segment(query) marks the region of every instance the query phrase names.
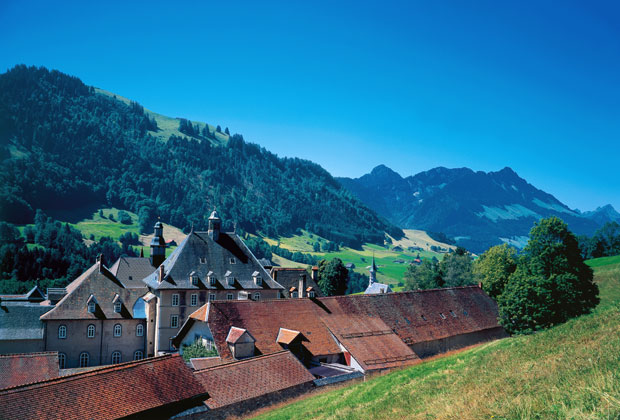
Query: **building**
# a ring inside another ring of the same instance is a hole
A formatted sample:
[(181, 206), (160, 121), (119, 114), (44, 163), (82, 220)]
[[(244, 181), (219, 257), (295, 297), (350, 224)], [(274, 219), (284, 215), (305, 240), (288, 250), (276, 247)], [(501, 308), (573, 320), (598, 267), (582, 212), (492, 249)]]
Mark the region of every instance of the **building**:
[(231, 347), (229, 337), (233, 331), (245, 331), (253, 337), (254, 354), (244, 353), (243, 357), (272, 354), (287, 348), (307, 367), (328, 363), (344, 364), (362, 372), (400, 367), (419, 362), (419, 359), (482, 342), (508, 336), (497, 321), (498, 312), (496, 303), (477, 286), (469, 286), (422, 291), (326, 297), (313, 299), (288, 299), (257, 302), (248, 301), (210, 302), (191, 315), (173, 342), (178, 348), (199, 338), (217, 349), (222, 360), (236, 360), (235, 353)]
[(44, 325), (39, 318), (44, 314), (52, 309), (53, 305), (47, 300), (43, 292), (36, 285), (28, 293), (21, 295), (0, 295), (0, 354), (27, 353), (43, 351), (45, 347), (44, 338), (45, 332)]
[(8, 420), (36, 419), (41, 420), (62, 419), (66, 420), (97, 419), (119, 419), (168, 418), (196, 407), (203, 407), (203, 401), (208, 399), (208, 393), (179, 355), (169, 355), (144, 360), (103, 367), (88, 371), (6, 389), (0, 391), (0, 418)]
[(317, 281), (316, 277), (318, 272), (318, 268), (312, 270), (312, 274), (308, 277), (307, 272), (304, 268), (295, 268), (273, 267), (271, 270), (271, 277), (284, 288), (282, 292), (284, 298), (322, 297), (322, 293), (316, 281)]
[(147, 326), (145, 308), (145, 302), (142, 298), (147, 291), (146, 287), (129, 289), (105, 267), (100, 257), (97, 262), (79, 277), (66, 287), (66, 293), (53, 308), (40, 317), (45, 327), (44, 351), (58, 351), (60, 368), (75, 368), (117, 363), (144, 358), (146, 353)]
[[(284, 288), (272, 279), (269, 274), (235, 233), (221, 232), (221, 220), (214, 210), (209, 219), (209, 230), (205, 232), (190, 232), (174, 252), (159, 265), (157, 269), (143, 280), (150, 292), (145, 298), (148, 306), (147, 312), (155, 316), (153, 344), (148, 349), (148, 354), (158, 354), (175, 350), (171, 343), (172, 337), (176, 336), (181, 326), (192, 312), (208, 301), (218, 301), (279, 299)], [(160, 247), (160, 241), (154, 238), (155, 247)]]
[(375, 263), (375, 259), (373, 254), (372, 264), (369, 268), (369, 284), (367, 288), (364, 292), (364, 294), (372, 294), (387, 293), (391, 293), (392, 291), (389, 285), (387, 284), (377, 282), (376, 278), (377, 268)]

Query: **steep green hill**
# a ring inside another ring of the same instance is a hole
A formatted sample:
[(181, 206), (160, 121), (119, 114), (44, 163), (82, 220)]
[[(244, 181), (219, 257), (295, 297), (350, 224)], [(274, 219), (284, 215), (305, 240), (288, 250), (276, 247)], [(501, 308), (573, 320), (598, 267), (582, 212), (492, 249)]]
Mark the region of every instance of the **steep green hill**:
[(85, 85), (77, 78), (43, 68), (17, 66), (0, 76), (0, 183), (0, 220), (21, 224), (31, 223), (37, 207), (60, 220), (67, 220), (66, 214), (72, 214), (75, 221), (89, 216), (96, 208), (111, 207), (129, 210), (137, 214), (143, 231), (150, 228), (158, 216), (165, 222), (188, 231), (192, 225), (197, 229), (206, 228), (208, 214), (216, 207), (223, 220), (225, 229), (237, 228), (251, 233), (261, 231), (271, 237), (294, 234), (297, 229), (306, 229), (338, 243), (358, 247), (367, 242), (382, 244), (386, 233), (399, 238), (403, 232), (378, 216), (350, 194), (326, 170), (307, 160), (282, 158), (254, 144), (246, 143), (241, 135), (226, 136), (213, 132), (213, 125), (205, 131), (205, 124), (161, 116), (144, 109), (141, 105)]
[(620, 419), (620, 276), (620, 263), (595, 267), (595, 278), (601, 290), (601, 303), (594, 312), (535, 335), (508, 338), (430, 361), (358, 384), (318, 394), (259, 416), (262, 419), (314, 418), (323, 419), (385, 419), (390, 418), (431, 419)]

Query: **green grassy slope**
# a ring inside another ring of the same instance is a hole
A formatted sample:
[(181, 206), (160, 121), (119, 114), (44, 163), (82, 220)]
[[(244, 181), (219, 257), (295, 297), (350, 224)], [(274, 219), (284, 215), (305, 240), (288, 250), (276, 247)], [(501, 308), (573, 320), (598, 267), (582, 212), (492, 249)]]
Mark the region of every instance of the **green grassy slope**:
[[(435, 257), (441, 260), (444, 254), (425, 250), (412, 252), (408, 250), (406, 246), (402, 246), (402, 251), (394, 250), (394, 246), (384, 247), (372, 244), (365, 244), (361, 250), (343, 247), (338, 252), (313, 252), (313, 244), (318, 241), (322, 246), (327, 240), (303, 230), (301, 234), (288, 237), (280, 237), (278, 241), (268, 238), (262, 238), (271, 245), (279, 244), (281, 248), (287, 249), (293, 252), (297, 251), (328, 259), (339, 258), (345, 263), (355, 263), (355, 271), (360, 273), (367, 274), (374, 253), (376, 263), (378, 267), (378, 281), (392, 285), (395, 290), (399, 290), (398, 283), (403, 281), (403, 276), (409, 262), (415, 259), (418, 254), (422, 258), (430, 258)], [(407, 236), (401, 240), (403, 244), (407, 243)], [(404, 263), (393, 262), (402, 259)]]
[(486, 344), (458, 353), (430, 361), (358, 384), (315, 395), (259, 416), (263, 419), (313, 418), (328, 419), (377, 419), (398, 418), (423, 419), (620, 419), (620, 262), (595, 268), (595, 276), (601, 291), (601, 303), (594, 312), (535, 335), (514, 337)]

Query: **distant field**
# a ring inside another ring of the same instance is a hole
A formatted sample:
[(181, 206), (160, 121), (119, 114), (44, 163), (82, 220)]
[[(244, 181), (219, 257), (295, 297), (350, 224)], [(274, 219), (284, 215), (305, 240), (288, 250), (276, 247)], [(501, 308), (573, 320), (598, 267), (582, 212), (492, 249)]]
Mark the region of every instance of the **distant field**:
[[(450, 245), (440, 243), (433, 240), (423, 231), (406, 230), (407, 237), (395, 242), (388, 248), (373, 244), (366, 244), (359, 250), (343, 247), (338, 252), (314, 252), (313, 247), (314, 243), (319, 242), (322, 246), (327, 240), (303, 230), (301, 235), (279, 238), (280, 246), (293, 252), (297, 251), (329, 259), (337, 257), (345, 263), (355, 263), (355, 271), (361, 273), (368, 274), (368, 268), (372, 262), (373, 252), (378, 269), (378, 280), (392, 285), (398, 290), (397, 284), (403, 280), (403, 276), (409, 262), (415, 259), (418, 254), (422, 259), (435, 257), (441, 260), (444, 254), (430, 251), (430, 245), (436, 245), (446, 248)], [(412, 252), (406, 249), (411, 246), (419, 246), (425, 250)], [(262, 238), (271, 245), (277, 245), (279, 241), (269, 238)], [(396, 252), (393, 248), (398, 245), (404, 250)], [(404, 263), (393, 262), (402, 259)]]
[(620, 255), (615, 256), (605, 257), (604, 257), (588, 260), (587, 259), (586, 264), (593, 268), (598, 267), (607, 266), (605, 265), (619, 264), (620, 262)]
[(489, 343), (356, 384), (310, 396), (260, 415), (259, 419), (393, 419), (559, 419), (620, 419), (620, 313), (620, 263), (610, 264), (595, 268), (595, 278), (601, 290), (601, 303), (594, 312), (543, 332), (532, 335), (509, 338)]

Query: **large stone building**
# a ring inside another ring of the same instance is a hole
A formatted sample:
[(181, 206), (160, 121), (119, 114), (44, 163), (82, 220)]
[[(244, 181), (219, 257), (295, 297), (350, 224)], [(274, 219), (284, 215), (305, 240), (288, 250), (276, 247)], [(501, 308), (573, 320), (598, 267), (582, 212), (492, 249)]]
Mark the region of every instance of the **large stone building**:
[(48, 312), (41, 316), (46, 332), (44, 342), (44, 351), (58, 351), (60, 367), (65, 368), (83, 367), (116, 363), (131, 360), (139, 360), (145, 356), (146, 344), (146, 325), (145, 303), (142, 297), (146, 292), (146, 287), (130, 289), (124, 286), (103, 264), (100, 260), (66, 287), (66, 295)]
[[(172, 254), (162, 262), (157, 269), (143, 280), (150, 292), (145, 298), (148, 303), (149, 320), (154, 313), (153, 344), (149, 341), (148, 354), (157, 354), (176, 350), (171, 344), (172, 337), (176, 336), (180, 327), (191, 313), (208, 301), (254, 300), (277, 299), (282, 296), (283, 287), (272, 279), (271, 275), (267, 272), (237, 235), (221, 231), (221, 220), (214, 210), (209, 219), (209, 228), (207, 232), (191, 232)], [(158, 247), (161, 241), (153, 239)]]

